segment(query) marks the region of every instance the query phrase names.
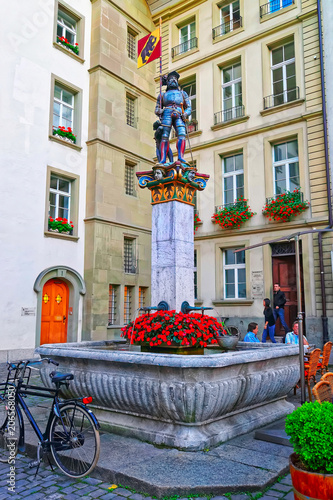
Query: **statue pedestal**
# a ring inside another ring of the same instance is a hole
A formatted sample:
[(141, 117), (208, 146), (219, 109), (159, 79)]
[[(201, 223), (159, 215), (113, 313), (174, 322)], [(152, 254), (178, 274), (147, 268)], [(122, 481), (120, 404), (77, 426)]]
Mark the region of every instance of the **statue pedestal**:
[(194, 211), (192, 205), (174, 200), (153, 205), (152, 210), (152, 264), (151, 287), (151, 302), (154, 306), (163, 300), (169, 304), (170, 310), (180, 311), (182, 301), (187, 300), (190, 304), (194, 304)]

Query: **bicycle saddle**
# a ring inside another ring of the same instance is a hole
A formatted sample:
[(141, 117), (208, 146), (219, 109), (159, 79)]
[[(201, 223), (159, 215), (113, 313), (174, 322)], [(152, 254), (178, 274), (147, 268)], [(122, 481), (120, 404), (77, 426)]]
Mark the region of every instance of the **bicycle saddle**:
[(50, 375), (51, 378), (53, 383), (57, 383), (59, 382), (72, 380), (74, 379), (74, 375), (70, 373), (65, 374), (58, 372), (51, 372)]

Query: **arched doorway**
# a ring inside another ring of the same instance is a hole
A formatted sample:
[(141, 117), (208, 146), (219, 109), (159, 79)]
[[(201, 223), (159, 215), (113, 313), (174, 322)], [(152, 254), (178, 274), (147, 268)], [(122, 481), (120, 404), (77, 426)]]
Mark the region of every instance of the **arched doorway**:
[(42, 295), (42, 310), (41, 325), (40, 344), (59, 343), (67, 343), (68, 308), (69, 298), (69, 290), (67, 285), (64, 281), (57, 279), (51, 279), (44, 284)]

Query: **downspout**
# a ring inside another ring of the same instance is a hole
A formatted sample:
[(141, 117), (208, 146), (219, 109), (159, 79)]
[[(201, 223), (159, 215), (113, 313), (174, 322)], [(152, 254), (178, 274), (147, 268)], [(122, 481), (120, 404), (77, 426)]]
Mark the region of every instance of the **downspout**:
[[(332, 228), (333, 224), (332, 213), (332, 198), (330, 174), (328, 146), (327, 116), (326, 109), (325, 81), (324, 72), (323, 42), (321, 6), (321, 1), (317, 0), (318, 21), (319, 35), (320, 62), (321, 82), (322, 104), (324, 136), (325, 162), (327, 185), (328, 214), (329, 218), (329, 228)], [(318, 233), (318, 240), (319, 255), (320, 267), (320, 278), (322, 301), (322, 318), (323, 340), (324, 345), (329, 340), (328, 331), (328, 322), (326, 306), (325, 276), (324, 274), (323, 247), (322, 238), (324, 233)]]

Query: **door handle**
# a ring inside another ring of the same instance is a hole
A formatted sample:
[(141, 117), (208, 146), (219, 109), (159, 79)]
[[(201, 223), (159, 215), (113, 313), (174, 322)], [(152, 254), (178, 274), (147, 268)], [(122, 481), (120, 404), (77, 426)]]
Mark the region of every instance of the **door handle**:
[(66, 316), (64, 314), (63, 318), (63, 322), (64, 324), (66, 320)]

